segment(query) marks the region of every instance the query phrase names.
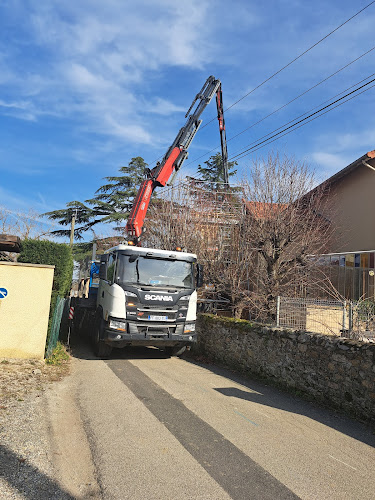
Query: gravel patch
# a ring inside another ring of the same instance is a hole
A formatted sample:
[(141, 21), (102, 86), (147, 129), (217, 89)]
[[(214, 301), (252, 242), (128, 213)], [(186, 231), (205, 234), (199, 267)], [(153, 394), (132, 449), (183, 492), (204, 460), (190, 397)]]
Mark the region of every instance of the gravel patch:
[(1, 500), (16, 499), (40, 500), (45, 499), (74, 499), (71, 495), (62, 489), (56, 480), (53, 465), (53, 451), (49, 435), (49, 425), (46, 408), (45, 390), (53, 382), (59, 380), (69, 372), (69, 363), (58, 366), (47, 366), (44, 361), (24, 360), (12, 360), (0, 359), (0, 496)]

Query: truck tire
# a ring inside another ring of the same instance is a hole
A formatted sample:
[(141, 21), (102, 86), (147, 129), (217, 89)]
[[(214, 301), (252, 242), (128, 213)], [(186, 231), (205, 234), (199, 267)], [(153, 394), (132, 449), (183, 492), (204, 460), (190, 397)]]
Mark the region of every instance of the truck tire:
[(112, 347), (106, 344), (101, 339), (104, 326), (104, 322), (102, 318), (97, 318), (95, 322), (94, 330), (94, 334), (92, 340), (93, 345), (93, 349), (95, 356), (102, 359), (107, 359), (111, 355)]
[(186, 346), (176, 345), (178, 346), (169, 346), (165, 348), (165, 352), (170, 356), (180, 356), (185, 352), (186, 348)]

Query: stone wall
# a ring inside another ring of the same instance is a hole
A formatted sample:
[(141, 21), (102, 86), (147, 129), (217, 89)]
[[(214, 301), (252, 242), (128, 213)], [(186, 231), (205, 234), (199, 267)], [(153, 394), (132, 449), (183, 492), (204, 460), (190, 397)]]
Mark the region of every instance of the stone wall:
[(227, 318), (219, 318), (209, 315), (200, 315), (197, 326), (198, 336), (197, 352), (225, 365), (240, 371), (255, 374), (287, 388), (296, 390), (336, 408), (340, 408), (359, 418), (375, 422), (375, 344), (323, 335), (265, 327), (242, 320), (238, 321)]

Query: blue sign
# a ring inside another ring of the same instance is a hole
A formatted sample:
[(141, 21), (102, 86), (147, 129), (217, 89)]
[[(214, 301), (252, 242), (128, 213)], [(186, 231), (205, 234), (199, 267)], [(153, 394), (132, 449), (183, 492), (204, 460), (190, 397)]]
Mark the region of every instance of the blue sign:
[(0, 299), (1, 299), (5, 298), (8, 294), (8, 293), (7, 289), (4, 288), (0, 288)]

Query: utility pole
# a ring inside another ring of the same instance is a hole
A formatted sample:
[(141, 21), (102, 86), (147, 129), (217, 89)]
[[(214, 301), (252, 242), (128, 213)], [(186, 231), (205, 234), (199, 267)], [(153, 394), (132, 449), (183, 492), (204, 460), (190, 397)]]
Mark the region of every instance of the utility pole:
[(73, 245), (74, 235), (75, 220), (77, 215), (77, 208), (74, 213), (72, 215), (71, 223), (70, 240), (70, 247), (72, 248)]

